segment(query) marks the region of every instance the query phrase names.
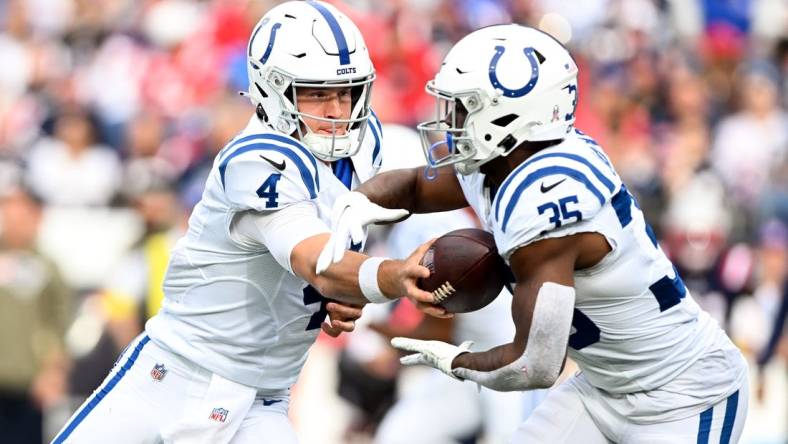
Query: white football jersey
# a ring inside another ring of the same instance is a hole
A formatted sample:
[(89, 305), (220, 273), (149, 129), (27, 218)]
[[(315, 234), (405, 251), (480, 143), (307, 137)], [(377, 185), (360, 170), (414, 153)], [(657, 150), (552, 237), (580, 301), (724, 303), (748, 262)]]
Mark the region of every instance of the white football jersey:
[[(326, 316), (325, 299), (290, 270), (289, 253), (277, 258), (263, 245), (239, 239), (230, 232), (234, 215), (245, 211), (274, 212), (298, 203), (311, 202), (316, 206), (322, 232), (327, 232), (334, 200), (349, 189), (338, 177), (343, 177), (352, 188), (371, 177), (380, 165), (381, 123), (371, 116), (362, 148), (348, 161), (341, 161), (330, 165), (317, 160), (303, 144), (294, 139), (272, 131), (254, 115), (245, 129), (222, 149), (215, 159), (201, 200), (193, 210), (186, 235), (179, 240), (172, 253), (164, 283), (165, 300), (159, 313), (148, 321), (146, 329), (151, 339), (161, 347), (178, 354), (225, 378), (265, 391), (276, 392), (289, 388), (295, 381)], [(292, 244), (316, 233), (294, 232)]]
[(500, 253), (507, 261), (518, 248), (542, 239), (566, 236), (582, 232), (596, 232), (605, 236), (612, 250), (602, 261), (589, 269), (574, 272), (576, 300), (568, 353), (584, 372), (593, 385), (612, 393), (629, 393), (651, 390), (671, 380), (697, 360), (715, 341), (729, 341), (720, 327), (694, 301), (671, 263), (660, 248), (637, 203), (620, 179), (607, 156), (593, 139), (577, 130), (559, 144), (543, 150), (528, 159), (511, 172), (492, 198), (481, 173), (458, 177), (464, 194), (489, 231), (493, 233)]

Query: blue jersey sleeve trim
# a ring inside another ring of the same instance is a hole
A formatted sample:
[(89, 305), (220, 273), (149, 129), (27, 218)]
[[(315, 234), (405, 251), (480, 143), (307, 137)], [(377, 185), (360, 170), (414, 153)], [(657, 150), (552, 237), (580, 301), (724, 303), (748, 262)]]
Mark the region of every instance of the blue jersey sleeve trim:
[(305, 147), (300, 143), (293, 139), (282, 135), (269, 133), (267, 134), (256, 134), (244, 137), (240, 139), (233, 141), (219, 153), (220, 162), (224, 164), (226, 159), (230, 155), (230, 151), (235, 147), (241, 144), (254, 140), (270, 140), (286, 144), (296, 149), (309, 159), (313, 169), (314, 185), (317, 191), (320, 191), (319, 172), (318, 174), (317, 162), (313, 154)]
[(289, 149), (281, 146), (268, 143), (256, 143), (244, 146), (234, 151), (225, 157), (221, 162), (218, 169), (221, 177), (222, 186), (225, 186), (225, 174), (227, 166), (232, 159), (242, 154), (252, 151), (260, 150), (262, 151), (267, 150), (277, 152), (285, 156), (295, 164), (306, 187), (309, 192), (310, 198), (317, 198), (315, 179), (312, 174), (303, 161), (296, 153)]
[[(607, 189), (611, 194), (615, 188), (614, 183), (603, 174), (599, 169), (586, 159), (579, 155), (567, 153), (545, 153), (547, 154), (537, 155), (519, 166), (513, 172), (504, 182), (496, 194), (495, 213), (496, 220), (499, 218), (501, 199), (512, 182), (519, 172), (538, 161), (549, 158), (566, 158), (583, 164), (589, 168), (594, 175)], [(604, 203), (604, 197), (601, 202)]]
[(611, 200), (611, 202), (622, 228), (625, 228), (632, 220), (631, 211), (632, 199), (626, 187), (622, 184), (621, 188), (618, 193), (615, 194)]
[(547, 176), (562, 174), (567, 176), (585, 185), (588, 190), (597, 197), (602, 206), (605, 202), (605, 197), (583, 173), (577, 170), (568, 167), (560, 166), (549, 166), (534, 171), (528, 174), (518, 185), (505, 208), (502, 224), (502, 231), (505, 232), (510, 218), (515, 207), (523, 191), (536, 181)]
[(303, 155), (307, 157), (312, 165), (314, 173), (315, 185), (318, 191), (320, 190), (319, 174), (317, 167), (317, 162), (313, 154), (302, 144), (291, 138), (277, 134), (264, 134), (259, 137), (287, 144), (300, 151)]
[(371, 115), (374, 120), (373, 120), (377, 126), (378, 131), (380, 136), (382, 137), (383, 135), (382, 123), (374, 111), (375, 110), (370, 109), (370, 111)]
[(378, 159), (380, 152), (381, 145), (380, 136), (377, 129), (376, 125), (372, 122), (372, 118), (370, 118), (368, 123), (370, 127), (372, 133), (375, 140), (375, 145), (372, 154), (372, 162), (373, 168), (380, 163), (376, 163)]
[(126, 361), (108, 383), (95, 392), (93, 396), (82, 409), (54, 440), (52, 444), (62, 444), (71, 435), (76, 428), (117, 385), (134, 364), (144, 346), (151, 340), (146, 334), (137, 344)]
[(340, 61), (340, 65), (346, 65), (350, 64), (350, 55), (345, 37), (337, 20), (326, 7), (321, 4), (314, 1), (307, 1), (308, 4), (318, 10), (319, 12), (324, 18), (328, 24), (333, 34), (338, 50)]

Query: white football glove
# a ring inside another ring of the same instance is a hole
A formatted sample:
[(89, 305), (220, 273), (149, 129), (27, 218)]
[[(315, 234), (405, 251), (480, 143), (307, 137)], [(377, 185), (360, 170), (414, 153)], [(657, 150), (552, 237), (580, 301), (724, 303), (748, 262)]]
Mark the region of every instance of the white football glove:
[(391, 340), (392, 347), (407, 351), (412, 351), (417, 353), (401, 357), (400, 362), (404, 365), (426, 365), (431, 366), (441, 371), (454, 379), (463, 380), (454, 373), (451, 367), (453, 361), (456, 356), (468, 352), (474, 341), (465, 341), (460, 346), (456, 346), (440, 341), (429, 341), (419, 340), (401, 337), (396, 337)]
[(332, 233), (329, 240), (321, 252), (316, 265), (316, 273), (319, 274), (326, 270), (331, 264), (341, 261), (347, 248), (348, 240), (357, 244), (363, 242), (365, 234), (365, 227), (371, 223), (380, 222), (389, 222), (404, 218), (410, 213), (403, 209), (387, 209), (371, 202), (364, 194), (357, 192), (350, 192), (342, 195), (336, 199), (331, 212), (331, 225)]

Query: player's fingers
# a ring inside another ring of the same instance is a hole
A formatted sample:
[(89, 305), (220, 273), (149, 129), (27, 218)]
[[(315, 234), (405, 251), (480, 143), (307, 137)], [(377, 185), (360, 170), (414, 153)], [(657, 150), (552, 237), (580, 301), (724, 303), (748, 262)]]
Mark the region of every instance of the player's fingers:
[(414, 365), (419, 365), (424, 364), (427, 362), (424, 357), (422, 353), (418, 353), (409, 355), (400, 358), (400, 363), (407, 366)]
[(469, 340), (465, 341), (458, 346), (459, 349), (464, 350), (469, 350), (470, 348), (474, 343), (474, 341), (472, 340)]
[(364, 227), (360, 224), (352, 224), (349, 228), (351, 241), (355, 244), (359, 244), (362, 243), (365, 237), (365, 232)]
[(414, 263), (418, 264), (421, 260), (427, 251), (435, 241), (438, 238), (434, 238), (422, 244), (415, 250), (411, 254), (406, 261), (406, 262), (410, 263)]
[(332, 327), (328, 322), (323, 322), (321, 325), (321, 330), (330, 336), (335, 338), (339, 336), (342, 332), (342, 329), (336, 327)]
[(337, 200), (332, 208), (331, 213), (331, 226), (332, 230), (335, 230), (343, 220), (344, 213), (348, 208), (348, 204), (341, 204), (340, 201), (344, 197), (340, 196)]
[(320, 274), (324, 272), (332, 263), (333, 253), (334, 255), (332, 242), (333, 236), (332, 236), (323, 248), (318, 258), (316, 266), (316, 274)]
[(425, 341), (414, 339), (402, 337), (396, 337), (391, 339), (390, 343), (394, 347), (402, 350), (420, 352), (423, 347)]
[(326, 310), (327, 310), (331, 319), (336, 320), (352, 321), (360, 318), (362, 314), (362, 308), (358, 307), (341, 304), (334, 302), (329, 302), (326, 306)]
[(333, 256), (332, 261), (336, 263), (341, 261), (345, 253), (348, 241), (351, 239), (350, 226), (351, 221), (343, 220), (338, 225), (332, 235), (333, 242)]
[(332, 323), (333, 328), (341, 331), (342, 332), (353, 332), (355, 328), (355, 321), (349, 321), (333, 320)]
[(419, 302), (416, 305), (418, 309), (424, 313), (434, 317), (445, 319), (452, 318), (454, 314), (446, 311), (445, 309), (441, 307), (436, 305)]
[(452, 369), (452, 374), (459, 378), (464, 380), (468, 379), (475, 380), (475, 376), (479, 373), (477, 372), (466, 368), (459, 367)]
[(377, 206), (372, 222), (388, 222), (397, 221), (406, 217), (410, 215), (410, 212), (404, 209), (389, 209)]
[(403, 288), (406, 292), (405, 296), (417, 302), (421, 302), (431, 304), (435, 302), (434, 295), (431, 293), (421, 289), (416, 286), (414, 278), (410, 280), (405, 280), (403, 283)]
[(426, 278), (430, 277), (431, 273), (429, 269), (423, 265), (415, 264), (410, 264), (405, 267), (404, 271), (405, 275), (414, 279), (422, 278)]

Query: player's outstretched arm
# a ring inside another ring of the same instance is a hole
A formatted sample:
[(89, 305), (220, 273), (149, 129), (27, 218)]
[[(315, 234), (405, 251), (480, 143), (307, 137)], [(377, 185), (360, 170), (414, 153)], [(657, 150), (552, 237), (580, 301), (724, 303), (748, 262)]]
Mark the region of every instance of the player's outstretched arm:
[(453, 167), (449, 166), (434, 170), (435, 176), (429, 179), (425, 177), (424, 167), (394, 170), (379, 174), (361, 185), (356, 191), (362, 193), (372, 202), (386, 208), (398, 208), (405, 209), (412, 213), (424, 213), (446, 211), (466, 207), (468, 204), (464, 196)]
[(560, 372), (566, 351), (570, 330), (575, 298), (573, 274), (578, 254), (576, 235), (568, 237), (542, 240), (517, 250), (512, 256), (510, 261), (516, 280), (512, 309), (512, 314), (516, 330), (513, 341), (481, 353), (470, 353), (458, 356), (452, 364), (454, 374), (464, 379), (470, 379), (494, 389), (507, 391), (549, 387), (554, 383)]
[(585, 268), (598, 262), (609, 250), (599, 236), (591, 233), (584, 233), (566, 237), (542, 240), (518, 249), (512, 256), (510, 262), (516, 278), (516, 283), (512, 312), (516, 333), (512, 342), (481, 353), (467, 353), (470, 344), (465, 343), (458, 347), (437, 341), (419, 341), (396, 337), (391, 343), (396, 347), (417, 353), (402, 358), (403, 364), (424, 364), (431, 365), (454, 377), (473, 380), (492, 389), (503, 391), (521, 390), (548, 387), (554, 383), (562, 367), (569, 336), (574, 306), (573, 272), (577, 268)]
[(332, 235), (320, 255), (316, 268), (318, 274), (323, 273), (331, 263), (339, 262), (344, 256), (349, 241), (356, 243), (362, 242), (366, 226), (372, 223), (385, 222), (395, 222), (408, 216), (408, 213), (422, 213), (444, 211), (466, 207), (468, 205), (452, 167), (444, 167), (435, 171), (435, 177), (431, 179), (424, 177), (423, 168), (393, 170), (376, 176), (363, 184), (355, 191), (342, 195), (336, 200), (332, 209), (331, 220)]
[(596, 233), (580, 233), (569, 236), (538, 241), (514, 252), (510, 262), (517, 281), (512, 310), (516, 331), (513, 342), (482, 353), (471, 353), (457, 357), (452, 364), (454, 374), (461, 378), (474, 380), (490, 388), (505, 391), (549, 387), (555, 382), (563, 365), (573, 317), (575, 296), (573, 275), (575, 270), (588, 268), (599, 263), (611, 249), (604, 237)]
[(432, 242), (422, 245), (403, 261), (371, 257), (355, 252), (348, 252), (341, 261), (331, 264), (323, 274), (315, 273), (315, 265), (321, 250), (329, 238), (329, 234), (321, 234), (305, 239), (296, 245), (291, 254), (291, 261), (293, 272), (307, 281), (325, 297), (351, 304), (360, 305), (370, 302), (384, 302), (406, 296), (417, 303), (428, 305), (427, 312), (437, 316), (445, 316), (445, 310), (432, 305), (434, 295), (418, 288), (415, 282), (420, 278), (428, 277), (430, 273), (428, 269), (418, 263)]

